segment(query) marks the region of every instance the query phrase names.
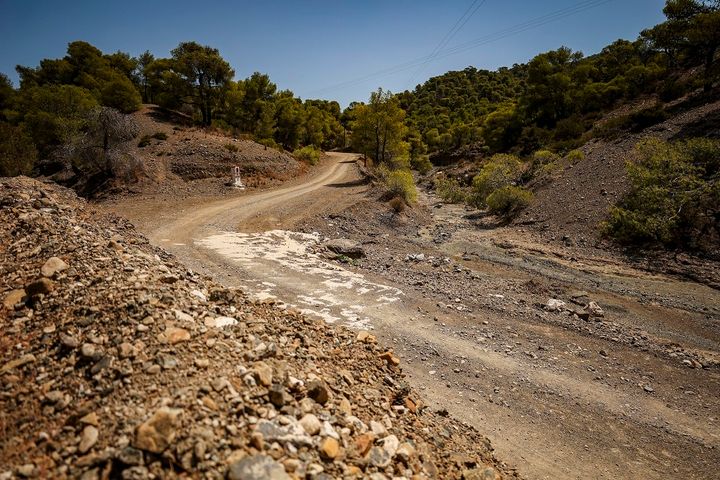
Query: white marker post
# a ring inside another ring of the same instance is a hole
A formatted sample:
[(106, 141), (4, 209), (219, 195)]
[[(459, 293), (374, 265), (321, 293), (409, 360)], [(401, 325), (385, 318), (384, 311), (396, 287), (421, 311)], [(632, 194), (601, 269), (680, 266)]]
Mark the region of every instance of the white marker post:
[(243, 183), (242, 182), (240, 174), (240, 168), (239, 166), (235, 166), (234, 168), (233, 166), (233, 179), (234, 177), (233, 185), (235, 188), (244, 189), (245, 187)]

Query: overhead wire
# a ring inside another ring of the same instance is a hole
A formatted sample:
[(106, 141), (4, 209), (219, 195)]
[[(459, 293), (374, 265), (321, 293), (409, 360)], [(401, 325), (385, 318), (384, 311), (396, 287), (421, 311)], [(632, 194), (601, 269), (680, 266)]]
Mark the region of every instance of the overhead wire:
[(573, 6), (558, 10), (513, 26), (489, 34), (440, 52), (433, 58), (429, 55), (373, 72), (363, 76), (318, 89), (308, 92), (311, 95), (316, 95), (361, 84), (373, 79), (384, 77), (414, 68), (431, 59), (438, 59), (450, 56), (510, 37), (583, 12), (616, 1), (614, 0), (585, 0)]
[(468, 8), (436, 46), (427, 58), (415, 71), (411, 76), (407, 84), (411, 86), (416, 77), (420, 74), (425, 66), (432, 61), (465, 25), (487, 0), (474, 0)]

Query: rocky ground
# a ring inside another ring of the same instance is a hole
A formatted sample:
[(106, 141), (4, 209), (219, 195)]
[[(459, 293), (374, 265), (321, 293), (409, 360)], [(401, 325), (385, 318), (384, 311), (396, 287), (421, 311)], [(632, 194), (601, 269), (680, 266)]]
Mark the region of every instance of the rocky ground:
[(67, 190), (23, 178), (0, 181), (0, 296), (3, 300), (0, 341), (0, 478), (234, 478), (448, 478), (487, 479), (515, 477), (515, 472), (494, 458), (489, 442), (469, 426), (429, 410), (405, 380), (396, 354), (378, 344), (372, 335), (331, 326), (266, 302), (251, 301), (239, 290), (223, 287), (187, 269), (165, 252), (150, 245), (127, 221), (93, 210)]

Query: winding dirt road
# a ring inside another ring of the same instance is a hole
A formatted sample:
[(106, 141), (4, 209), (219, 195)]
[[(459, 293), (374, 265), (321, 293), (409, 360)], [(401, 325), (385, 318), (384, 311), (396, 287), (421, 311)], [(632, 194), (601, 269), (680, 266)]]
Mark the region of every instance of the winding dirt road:
[[(277, 189), (209, 201), (193, 199), (172, 205), (159, 201), (126, 199), (108, 207), (132, 220), (154, 243), (174, 253), (191, 268), (208, 273), (227, 285), (238, 286), (259, 297), (274, 297), (292, 307), (353, 327), (372, 328), (385, 343), (394, 345), (412, 386), (423, 393), (433, 408), (445, 409), (489, 437), (501, 458), (527, 478), (717, 478), (720, 465), (720, 376), (717, 368), (691, 368), (659, 347), (667, 343), (715, 354), (720, 350), (720, 296), (716, 290), (686, 282), (649, 276), (623, 268), (608, 269), (588, 259), (583, 263), (564, 261), (537, 246), (523, 245), (518, 238), (513, 249), (498, 248), (491, 235), (462, 226), (462, 211), (444, 208), (433, 212), (430, 226), (445, 227), (454, 222), (460, 226), (454, 241), (438, 244), (422, 230), (411, 236), (373, 231), (366, 262), (379, 268), (345, 267), (321, 255), (320, 234), (292, 232), (302, 220), (326, 218), (364, 200), (367, 188), (361, 181), (354, 155), (333, 154), (324, 169)], [(535, 305), (549, 296), (545, 289), (535, 294), (519, 288), (532, 280), (533, 285), (560, 285), (586, 290), (606, 308), (605, 322), (579, 328), (564, 315), (544, 312)], [(397, 252), (419, 250), (443, 260), (436, 264), (406, 262)], [(646, 329), (635, 340), (633, 326), (636, 322)], [(323, 220), (329, 232), (338, 227), (333, 221)], [(376, 227), (355, 225), (359, 231)]]

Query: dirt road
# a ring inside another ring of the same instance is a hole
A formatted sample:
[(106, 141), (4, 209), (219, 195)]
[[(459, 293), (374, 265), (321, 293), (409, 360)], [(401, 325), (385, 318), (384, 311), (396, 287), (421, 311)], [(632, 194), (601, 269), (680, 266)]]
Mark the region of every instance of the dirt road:
[[(445, 409), (489, 437), (501, 457), (527, 478), (717, 478), (720, 461), (720, 293), (706, 286), (636, 271), (621, 262), (591, 253), (551, 249), (514, 230), (481, 231), (474, 227), (463, 208), (439, 205), (424, 194), (418, 209), (427, 212), (420, 220), (389, 213), (384, 205), (369, 200), (352, 155), (334, 154), (325, 169), (278, 189), (210, 201), (190, 200), (177, 202), (124, 200), (109, 207), (131, 219), (153, 242), (175, 253), (191, 268), (209, 273), (227, 285), (240, 286), (260, 298), (270, 297), (330, 321), (374, 330), (384, 342), (394, 345), (410, 381), (436, 409)], [(362, 242), (368, 256), (355, 265), (329, 260), (319, 242), (326, 237), (346, 237)], [(570, 310), (594, 300), (605, 310), (603, 316), (584, 320), (566, 311), (548, 312), (540, 306), (550, 298), (562, 299)]]

